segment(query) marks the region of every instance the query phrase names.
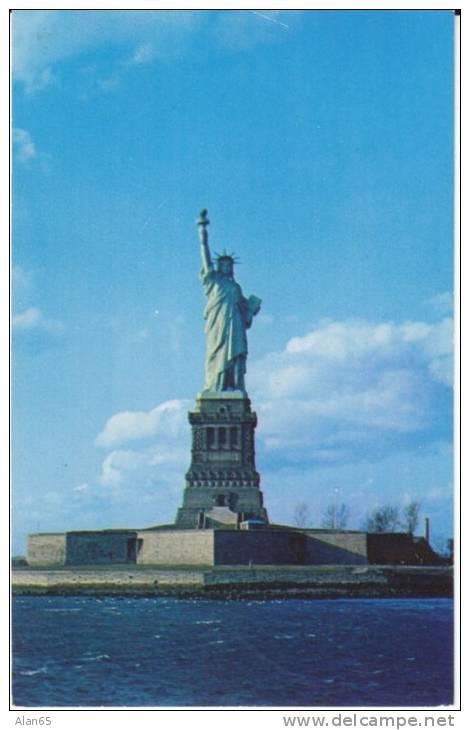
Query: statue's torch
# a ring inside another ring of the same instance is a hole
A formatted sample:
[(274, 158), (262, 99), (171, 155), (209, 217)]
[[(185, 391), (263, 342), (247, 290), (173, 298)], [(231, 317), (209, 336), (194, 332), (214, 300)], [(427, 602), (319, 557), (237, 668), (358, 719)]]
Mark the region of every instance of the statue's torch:
[(206, 229), (210, 222), (207, 216), (207, 209), (202, 209), (200, 213), (200, 217), (196, 222), (199, 228), (199, 232), (201, 243), (206, 244), (208, 238)]

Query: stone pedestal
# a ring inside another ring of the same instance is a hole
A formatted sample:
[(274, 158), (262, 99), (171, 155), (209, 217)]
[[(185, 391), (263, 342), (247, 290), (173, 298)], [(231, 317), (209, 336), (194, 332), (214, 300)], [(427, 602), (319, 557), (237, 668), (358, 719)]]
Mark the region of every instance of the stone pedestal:
[(212, 527), (221, 524), (238, 524), (244, 520), (253, 518), (268, 522), (267, 512), (264, 508), (259, 476), (255, 464), (255, 441), (254, 436), (257, 418), (250, 405), (250, 401), (245, 391), (235, 391), (217, 392), (204, 391), (198, 395), (195, 410), (188, 413), (192, 431), (191, 463), (187, 474), (182, 507), (177, 511), (176, 524), (183, 527), (194, 528)]

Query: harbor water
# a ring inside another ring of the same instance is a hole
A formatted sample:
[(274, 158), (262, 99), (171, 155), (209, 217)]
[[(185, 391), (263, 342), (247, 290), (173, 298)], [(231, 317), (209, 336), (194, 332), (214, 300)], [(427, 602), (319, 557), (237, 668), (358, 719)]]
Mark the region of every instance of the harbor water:
[(393, 707), (450, 705), (453, 701), (453, 642), (452, 601), (446, 598), (408, 599), (255, 600), (233, 601), (155, 597), (103, 597), (17, 596), (13, 602), (13, 702), (20, 707)]

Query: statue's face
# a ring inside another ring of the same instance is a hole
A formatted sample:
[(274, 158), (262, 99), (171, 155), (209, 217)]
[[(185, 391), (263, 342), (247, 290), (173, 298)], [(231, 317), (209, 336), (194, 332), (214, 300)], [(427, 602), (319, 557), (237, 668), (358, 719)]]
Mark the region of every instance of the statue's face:
[(221, 260), (219, 263), (218, 269), (220, 273), (221, 273), (225, 276), (233, 276), (233, 266), (230, 260)]

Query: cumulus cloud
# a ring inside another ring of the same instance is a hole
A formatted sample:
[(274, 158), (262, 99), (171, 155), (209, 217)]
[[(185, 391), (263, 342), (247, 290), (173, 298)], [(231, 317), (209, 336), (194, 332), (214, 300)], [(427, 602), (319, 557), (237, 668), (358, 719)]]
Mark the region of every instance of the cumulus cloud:
[(435, 325), (423, 322), (375, 323), (363, 321), (324, 321), (304, 336), (292, 338), (281, 352), (270, 354), (250, 367), (250, 390), (260, 416), (259, 437), (264, 448), (279, 455), (280, 448), (289, 458), (326, 462), (362, 458), (367, 450), (379, 452), (387, 444), (390, 449), (415, 434), (432, 430), (441, 418), (441, 397), (452, 398), (445, 387), (452, 383), (452, 320), (445, 319)]
[(30, 134), (26, 130), (19, 128), (13, 128), (12, 136), (14, 153), (17, 160), (21, 163), (26, 163), (37, 156), (36, 148)]
[[(110, 451), (103, 459), (98, 485), (123, 494), (130, 488), (148, 496), (157, 495), (160, 500), (163, 495), (176, 503), (179, 499), (184, 482), (184, 471), (189, 464), (190, 428), (187, 419), (187, 411), (193, 405), (192, 401), (182, 399), (165, 401), (149, 411), (120, 412), (109, 418), (96, 440), (95, 444)], [(128, 448), (129, 442), (138, 442), (134, 448)]]
[[(118, 487), (131, 483), (135, 486), (143, 487), (160, 484), (169, 481), (169, 474), (173, 477), (175, 471), (174, 466), (179, 464), (181, 477), (181, 471), (184, 467), (184, 462), (189, 460), (189, 452), (185, 449), (186, 440), (175, 440), (171, 445), (159, 443), (145, 449), (135, 450), (114, 450), (107, 455), (102, 464), (102, 469), (99, 481), (103, 486), (112, 487)], [(178, 481), (178, 477), (170, 479), (174, 483)]]
[(175, 439), (180, 436), (186, 423), (186, 413), (192, 401), (186, 400), (169, 400), (148, 411), (121, 412), (114, 415), (107, 421), (104, 428), (96, 438), (96, 445), (108, 448), (131, 441), (157, 436), (165, 436), (165, 438)]

